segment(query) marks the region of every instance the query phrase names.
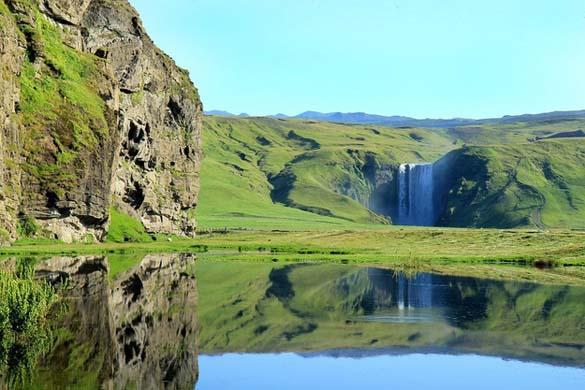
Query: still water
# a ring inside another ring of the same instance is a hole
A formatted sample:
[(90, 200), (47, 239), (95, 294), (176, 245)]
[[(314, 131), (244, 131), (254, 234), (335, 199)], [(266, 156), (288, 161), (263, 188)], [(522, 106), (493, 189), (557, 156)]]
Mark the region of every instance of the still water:
[[(9, 388), (48, 389), (195, 389), (350, 389), (370, 387), (401, 389), (433, 388), (518, 389), (585, 389), (585, 287), (550, 285), (423, 273), (408, 275), (386, 269), (326, 264), (288, 264), (197, 260), (194, 255), (174, 254), (140, 256), (90, 256), (41, 259), (5, 259), (1, 264), (0, 292), (7, 303), (0, 307), (0, 365), (2, 386)], [(51, 285), (50, 309), (43, 310), (38, 286)]]

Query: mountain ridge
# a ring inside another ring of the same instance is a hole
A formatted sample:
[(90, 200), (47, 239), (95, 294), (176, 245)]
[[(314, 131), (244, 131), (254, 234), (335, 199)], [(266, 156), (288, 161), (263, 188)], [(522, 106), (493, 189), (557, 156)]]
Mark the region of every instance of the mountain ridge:
[[(473, 125), (496, 124), (511, 122), (533, 122), (551, 120), (562, 120), (585, 119), (585, 110), (552, 111), (534, 114), (507, 115), (497, 118), (490, 118), (476, 119), (456, 117), (454, 118), (416, 118), (398, 115), (389, 115), (371, 114), (363, 112), (330, 112), (326, 113), (309, 110), (296, 115), (290, 116), (281, 113), (265, 116), (278, 119), (295, 119), (314, 120), (327, 122), (351, 124), (363, 124), (382, 125), (394, 127), (419, 127), (444, 128)], [(244, 115), (242, 114), (236, 115), (227, 111), (217, 110), (205, 111), (204, 115), (213, 116), (234, 117)]]

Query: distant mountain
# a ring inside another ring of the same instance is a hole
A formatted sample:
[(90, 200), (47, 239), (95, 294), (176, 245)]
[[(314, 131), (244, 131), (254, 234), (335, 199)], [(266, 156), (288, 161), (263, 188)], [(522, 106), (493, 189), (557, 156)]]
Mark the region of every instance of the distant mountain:
[(286, 119), (291, 118), (291, 117), (285, 114), (279, 113), (278, 114), (270, 116), (271, 117), (277, 119)]
[[(509, 115), (499, 118), (475, 119), (464, 118), (436, 119), (429, 118), (421, 119), (403, 116), (389, 116), (370, 114), (362, 112), (345, 113), (341, 112), (335, 112), (325, 113), (314, 111), (306, 111), (295, 116), (290, 116), (280, 113), (268, 117), (279, 119), (299, 119), (350, 124), (362, 124), (383, 125), (393, 127), (445, 128), (450, 128), (469, 125), (500, 124), (515, 122), (531, 122), (558, 121), (580, 119), (585, 119), (585, 110), (578, 110), (576, 111), (557, 111), (546, 113), (537, 114)], [(205, 112), (206, 115), (229, 117), (235, 117), (236, 115), (225, 111), (214, 110)], [(244, 113), (237, 116), (244, 117), (249, 117)]]
[(328, 113), (324, 113), (312, 111), (307, 111), (291, 118), (354, 124), (370, 124), (385, 125), (395, 127), (408, 127), (447, 128), (470, 125), (495, 124), (510, 122), (539, 122), (551, 120), (557, 121), (564, 120), (585, 119), (585, 110), (579, 110), (577, 111), (560, 111), (538, 114), (526, 114), (513, 116), (509, 115), (499, 118), (477, 119), (462, 118), (442, 119), (419, 119), (402, 116), (386, 116), (369, 114), (361, 112), (349, 113), (336, 112)]
[(246, 113), (242, 113), (237, 115), (227, 111), (219, 110), (211, 110), (207, 111), (204, 111), (204, 115), (212, 116), (231, 117), (248, 117), (250, 116)]
[(475, 121), (471, 119), (418, 119), (402, 116), (387, 116), (370, 114), (362, 112), (348, 113), (337, 112), (329, 113), (323, 113), (311, 111), (307, 111), (294, 117), (300, 119), (307, 119), (340, 123), (361, 124), (371, 124), (386, 125), (396, 127), (451, 127), (465, 125), (474, 123)]
[(312, 111), (306, 111), (296, 116), (295, 118), (304, 119), (312, 119), (326, 121), (346, 123), (383, 123), (390, 120), (395, 121), (400, 121), (404, 119), (412, 119), (398, 116), (386, 117), (387, 116), (368, 114), (363, 112), (347, 113), (338, 112), (330, 113), (323, 113)]
[(219, 110), (210, 110), (208, 111), (204, 111), (204, 115), (213, 116), (214, 116), (233, 117), (237, 115), (231, 113), (227, 111)]
[(513, 116), (507, 115), (501, 118), (493, 120), (500, 123), (507, 122), (531, 122), (554, 121), (572, 120), (579, 119), (585, 119), (585, 110), (577, 110), (573, 111), (556, 111), (547, 113), (535, 114), (529, 114), (519, 115)]

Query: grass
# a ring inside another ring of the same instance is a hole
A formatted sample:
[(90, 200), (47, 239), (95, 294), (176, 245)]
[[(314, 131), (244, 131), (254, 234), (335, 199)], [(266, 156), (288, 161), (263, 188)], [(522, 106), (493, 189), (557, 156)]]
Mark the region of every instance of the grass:
[(310, 121), (263, 118), (236, 118), (204, 117), (204, 140), (205, 158), (202, 165), (200, 202), (196, 212), (200, 228), (250, 228), (290, 230), (343, 228), (359, 229), (361, 225), (388, 224), (396, 199), (394, 178), (398, 164), (406, 162), (434, 161), (451, 150), (455, 161), (449, 168), (449, 203), (440, 222), (442, 226), (511, 228), (516, 227), (557, 228), (584, 228), (585, 214), (585, 152), (585, 141), (579, 138), (528, 142), (536, 137), (582, 127), (585, 121), (555, 121), (459, 127), (451, 130), (397, 129), (379, 126), (348, 125)]
[(146, 232), (144, 227), (141, 222), (119, 210), (115, 207), (110, 207), (110, 223), (108, 231), (107, 240), (111, 242), (140, 242), (144, 243), (153, 241), (150, 235)]
[[(429, 130), (415, 129), (399, 131), (383, 127), (355, 126), (291, 120), (285, 121), (267, 118), (242, 119), (205, 117), (203, 139), (205, 157), (201, 169), (201, 191), (197, 215), (200, 226), (204, 228), (229, 227), (264, 227), (288, 229), (345, 226), (357, 224), (385, 223), (384, 219), (371, 212), (359, 201), (339, 192), (349, 185), (356, 189), (356, 197), (365, 203), (371, 184), (360, 170), (366, 163), (367, 154), (376, 155), (379, 164), (396, 165), (400, 161), (433, 160), (451, 148), (451, 142)], [(410, 134), (418, 134), (416, 140)]]
[(468, 229), (389, 228), (376, 230), (356, 230), (285, 232), (239, 232), (198, 239), (211, 249), (220, 248), (240, 248), (248, 256), (252, 254), (259, 259), (298, 260), (306, 261), (323, 259), (374, 264), (411, 261), (430, 262), (511, 262), (531, 264), (540, 261), (571, 264), (585, 264), (585, 233), (562, 231), (545, 233), (533, 231), (478, 230)]
[(17, 261), (13, 270), (4, 268), (0, 273), (0, 370), (5, 376), (3, 382), (11, 388), (24, 385), (35, 367), (40, 356), (50, 350), (51, 340), (51, 335), (48, 325), (48, 316), (50, 308), (57, 299), (55, 292), (47, 282), (34, 280), (32, 269), (26, 261)]
[[(83, 155), (97, 151), (99, 146), (107, 143), (111, 136), (108, 124), (108, 117), (104, 102), (100, 96), (98, 85), (108, 83), (95, 56), (79, 52), (65, 45), (58, 29), (37, 10), (31, 12), (34, 16), (34, 25), (20, 24), (20, 28), (30, 37), (29, 57), (25, 61), (20, 77), (21, 95), (20, 107), (23, 126), (28, 131), (24, 140), (24, 154), (27, 158), (23, 168), (40, 182), (41, 192), (51, 192), (60, 197), (73, 188), (85, 168)], [(44, 58), (41, 67), (33, 65), (31, 56)]]
[(459, 263), (507, 263), (535, 265), (585, 265), (585, 233), (565, 230), (545, 232), (529, 230), (463, 229), (433, 228), (400, 228), (382, 226), (378, 229), (358, 230), (253, 231), (234, 231), (223, 233), (203, 234), (194, 239), (157, 240), (146, 243), (139, 242), (88, 244), (79, 243), (66, 245), (50, 241), (38, 242), (26, 240), (0, 250), (0, 257), (33, 255), (130, 254), (136, 253), (197, 252), (206, 258), (243, 259), (264, 262), (280, 261), (285, 262), (325, 261), (368, 264), (420, 263), (424, 265)]
[(460, 144), (477, 145), (510, 144), (526, 143), (527, 140), (537, 137), (545, 137), (554, 133), (568, 131), (585, 128), (585, 120), (579, 119), (573, 120), (549, 120), (538, 122), (516, 122), (504, 124), (496, 124), (476, 125), (462, 126), (450, 129), (447, 132), (451, 137), (457, 140)]
[(457, 160), (453, 165), (457, 179), (453, 183), (447, 207), (448, 211), (442, 222), (450, 226), (473, 227), (536, 227), (543, 228), (552, 227), (585, 229), (585, 141), (577, 139), (516, 144), (469, 147), (456, 152)]

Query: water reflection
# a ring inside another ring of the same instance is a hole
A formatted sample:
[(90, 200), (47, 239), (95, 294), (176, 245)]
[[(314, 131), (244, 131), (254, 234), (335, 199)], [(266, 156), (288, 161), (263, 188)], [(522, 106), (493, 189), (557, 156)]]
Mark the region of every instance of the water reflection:
[[(359, 366), (364, 373), (399, 367), (413, 371), (433, 363), (433, 359), (452, 363), (441, 366), (441, 386), (460, 374), (462, 365), (474, 364), (479, 373), (489, 366), (532, 377), (537, 365), (523, 366), (524, 362), (549, 364), (550, 376), (565, 384), (585, 376), (585, 287), (535, 284), (423, 273), (407, 275), (387, 269), (327, 264), (270, 264), (254, 262), (197, 261), (190, 255), (169, 254), (138, 256), (90, 256), (8, 260), (1, 262), (3, 294), (12, 291), (7, 286), (18, 285), (34, 297), (32, 305), (1, 306), (0, 319), (7, 312), (25, 314), (16, 324), (30, 324), (26, 333), (2, 326), (0, 357), (12, 359), (1, 368), (0, 386), (51, 389), (126, 389), (193, 388), (202, 372), (201, 386), (251, 383), (248, 388), (259, 388), (251, 380), (279, 388), (287, 367), (295, 364), (297, 384), (331, 383), (345, 388), (352, 380), (334, 381)], [(52, 290), (61, 298), (47, 314), (43, 310), (53, 299)], [(5, 339), (17, 347), (18, 354), (3, 348)], [(9, 378), (25, 378), (18, 387)], [(384, 382), (382, 377), (372, 374), (372, 381)], [(397, 372), (385, 379), (400, 378)], [(514, 364), (499, 357), (515, 359)], [(9, 375), (11, 367), (19, 372)], [(559, 366), (573, 367), (563, 371)], [(45, 282), (55, 290), (46, 289)]]
[(200, 343), (201, 353), (212, 355), (229, 352), (262, 353), (283, 352), (316, 353), (334, 356), (363, 356), (431, 352), (450, 354), (472, 353), (505, 357), (552, 364), (585, 367), (585, 287), (541, 285), (532, 283), (500, 281), (422, 273), (409, 276), (385, 269), (313, 264), (279, 266), (260, 264), (254, 265), (232, 264), (228, 266), (219, 262), (203, 262), (198, 266), (201, 300), (199, 305), (201, 326)]
[[(198, 376), (197, 357), (197, 293), (195, 277), (188, 267), (195, 261), (192, 255), (148, 255), (131, 265), (124, 261), (110, 263), (107, 258), (98, 256), (63, 257), (34, 262), (35, 275), (38, 281), (47, 281), (56, 288), (62, 298), (49, 317), (53, 339), (51, 349), (40, 360), (23, 387), (30, 388), (99, 388), (122, 389), (130, 388), (149, 389), (169, 388), (174, 389), (193, 388)], [(111, 281), (110, 267), (116, 267), (116, 276)], [(2, 263), (3, 268), (11, 267), (11, 260)]]
[(485, 318), (488, 301), (486, 295), (488, 286), (495, 287), (494, 282), (488, 282), (476, 279), (420, 273), (410, 275), (385, 269), (368, 268), (363, 272), (367, 272), (367, 279), (371, 287), (366, 287), (362, 305), (364, 312), (363, 320), (374, 321), (411, 323), (416, 322), (446, 321), (457, 327), (467, 327), (470, 323)]

